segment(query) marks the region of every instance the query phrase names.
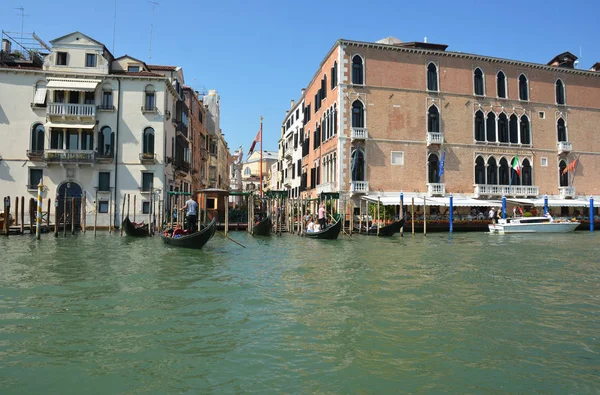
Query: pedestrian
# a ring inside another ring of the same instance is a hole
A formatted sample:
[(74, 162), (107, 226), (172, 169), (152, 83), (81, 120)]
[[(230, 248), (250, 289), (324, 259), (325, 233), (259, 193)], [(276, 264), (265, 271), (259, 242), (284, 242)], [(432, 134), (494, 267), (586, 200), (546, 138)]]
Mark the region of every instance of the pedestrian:
[(186, 229), (189, 234), (194, 233), (197, 222), (198, 204), (190, 195), (190, 198), (185, 202), (185, 206), (180, 209), (182, 211), (187, 209), (187, 214)]
[(493, 207), (491, 207), (489, 211), (488, 216), (489, 220), (491, 220), (492, 224), (495, 223), (495, 211)]
[(326, 212), (324, 204), (321, 204), (319, 208), (318, 215), (318, 222), (320, 226), (320, 230), (324, 230), (326, 227)]

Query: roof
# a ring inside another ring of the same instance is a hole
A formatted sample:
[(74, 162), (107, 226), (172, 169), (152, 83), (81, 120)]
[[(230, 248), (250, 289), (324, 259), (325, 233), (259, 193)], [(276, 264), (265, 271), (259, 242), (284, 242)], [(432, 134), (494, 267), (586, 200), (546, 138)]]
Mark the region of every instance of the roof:
[(107, 48), (104, 44), (94, 39), (87, 35), (82, 33), (79, 31), (74, 31), (50, 41), (50, 42), (54, 47), (54, 43), (74, 34), (79, 34), (95, 44), (102, 46), (104, 51), (107, 52), (114, 58), (114, 56)]
[[(578, 57), (567, 51), (556, 56), (546, 64), (549, 66), (561, 67), (573, 67), (573, 63), (578, 59)], [(566, 63), (566, 65), (565, 66), (561, 66), (561, 64), (563, 64)], [(554, 64), (559, 63), (556, 65)]]
[(592, 66), (590, 71), (596, 72), (600, 72), (600, 62), (597, 62)]
[(402, 41), (392, 36), (389, 36), (387, 37), (377, 41), (377, 43), (390, 44), (388, 45), (401, 44), (402, 42)]
[(145, 71), (136, 72), (124, 71), (112, 71), (111, 74), (118, 75), (138, 76), (141, 77), (164, 77), (164, 75), (162, 74)]
[(35, 66), (30, 64), (26, 65), (18, 64), (7, 64), (0, 61), (0, 68), (18, 69), (25, 70), (37, 70), (41, 71), (42, 70), (42, 66)]
[(440, 51), (445, 51), (448, 46), (449, 45), (443, 44), (439, 44), (423, 42), (406, 42), (408, 43), (394, 44), (397, 46), (413, 48), (427, 49), (431, 50)]
[(175, 71), (178, 67), (179, 66), (160, 65), (147, 65), (148, 69), (154, 70), (165, 71)]

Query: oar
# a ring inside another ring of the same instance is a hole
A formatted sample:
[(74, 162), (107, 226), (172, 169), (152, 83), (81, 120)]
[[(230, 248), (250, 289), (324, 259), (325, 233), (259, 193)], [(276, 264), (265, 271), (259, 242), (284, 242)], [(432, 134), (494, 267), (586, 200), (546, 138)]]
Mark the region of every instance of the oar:
[[(343, 225), (342, 227), (342, 231), (345, 235), (350, 236), (351, 236), (351, 235), (347, 233), (347, 232), (343, 230)], [(332, 215), (328, 213), (328, 214), (331, 218), (334, 222), (335, 220), (335, 219)], [(342, 220), (340, 217), (340, 221)]]
[(222, 236), (239, 245), (244, 248), (246, 248), (247, 247), (238, 242), (232, 239), (228, 236), (223, 233), (222, 233), (218, 231), (215, 232)]

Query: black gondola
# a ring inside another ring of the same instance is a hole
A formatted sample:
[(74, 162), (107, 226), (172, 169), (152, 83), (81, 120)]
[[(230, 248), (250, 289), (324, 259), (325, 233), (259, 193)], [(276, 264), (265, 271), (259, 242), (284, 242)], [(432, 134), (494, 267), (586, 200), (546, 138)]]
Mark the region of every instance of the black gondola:
[(145, 237), (150, 236), (148, 229), (148, 224), (139, 225), (141, 224), (135, 224), (131, 222), (128, 216), (123, 220), (122, 226), (124, 227), (125, 232), (128, 236), (137, 237)]
[(253, 229), (253, 234), (255, 235), (264, 236), (268, 236), (271, 234), (272, 226), (272, 222), (270, 216), (267, 216), (255, 225)]
[(366, 233), (362, 233), (368, 235), (373, 235), (383, 237), (389, 237), (400, 231), (400, 229), (404, 226), (405, 222), (405, 217), (400, 220), (392, 223), (383, 227), (379, 228), (379, 235), (377, 232), (377, 227), (372, 227), (368, 229)]
[(216, 230), (216, 218), (212, 218), (214, 219), (203, 229), (190, 235), (187, 235), (176, 238), (171, 237), (161, 234), (162, 239), (165, 244), (177, 247), (197, 249), (200, 249), (213, 237)]
[(335, 223), (325, 229), (325, 230), (317, 232), (305, 232), (305, 237), (316, 239), (337, 239), (342, 227), (342, 222), (340, 218)]

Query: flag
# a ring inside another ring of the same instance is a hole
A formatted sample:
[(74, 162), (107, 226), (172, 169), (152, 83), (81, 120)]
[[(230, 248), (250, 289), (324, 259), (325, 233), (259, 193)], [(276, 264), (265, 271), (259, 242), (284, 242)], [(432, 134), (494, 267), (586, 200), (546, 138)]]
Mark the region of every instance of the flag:
[(579, 158), (577, 158), (574, 160), (563, 169), (562, 174), (563, 175), (567, 173), (568, 172), (574, 172)]
[(519, 165), (518, 153), (513, 160), (511, 165), (512, 169), (516, 172), (518, 176), (520, 176), (521, 170), (520, 163)]
[(256, 143), (260, 142), (261, 140), (261, 133), (259, 129), (255, 138), (252, 143), (251, 147), (250, 147), (248, 155), (250, 155), (253, 153)]
[(438, 174), (438, 178), (439, 178), (438, 182), (442, 181), (441, 180), (441, 176), (444, 174), (444, 170), (445, 158), (446, 150), (443, 151), (442, 157), (439, 163)]

